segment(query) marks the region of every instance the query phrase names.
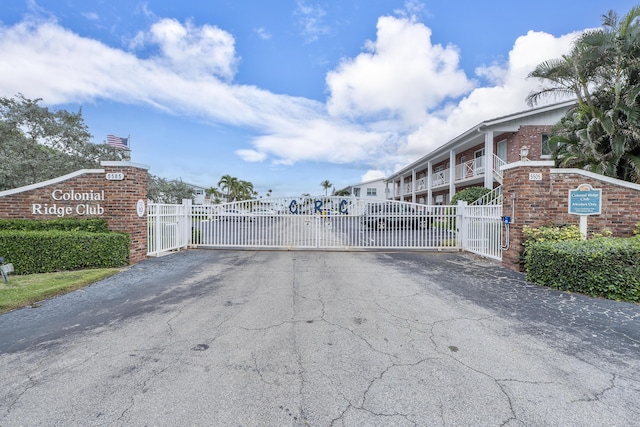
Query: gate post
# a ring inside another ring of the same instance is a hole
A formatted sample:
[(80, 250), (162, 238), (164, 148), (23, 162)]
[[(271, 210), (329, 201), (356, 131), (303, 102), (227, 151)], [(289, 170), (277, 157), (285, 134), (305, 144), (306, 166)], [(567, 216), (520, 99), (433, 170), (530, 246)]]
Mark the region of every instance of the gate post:
[(456, 218), (458, 233), (458, 237), (460, 241), (461, 247), (464, 251), (467, 249), (469, 245), (468, 241), (469, 237), (469, 229), (467, 209), (467, 201), (459, 200), (456, 207), (457, 209)]
[(180, 241), (180, 245), (186, 248), (191, 244), (193, 244), (192, 221), (192, 207), (193, 201), (190, 199), (182, 199), (182, 216), (180, 220), (181, 233), (183, 237)]
[(104, 169), (104, 178), (103, 185), (106, 203), (104, 216), (110, 230), (128, 233), (131, 239), (129, 262), (134, 264), (146, 258), (148, 250), (148, 236), (146, 211), (148, 188), (148, 166), (138, 164), (126, 161), (102, 161), (101, 165)]

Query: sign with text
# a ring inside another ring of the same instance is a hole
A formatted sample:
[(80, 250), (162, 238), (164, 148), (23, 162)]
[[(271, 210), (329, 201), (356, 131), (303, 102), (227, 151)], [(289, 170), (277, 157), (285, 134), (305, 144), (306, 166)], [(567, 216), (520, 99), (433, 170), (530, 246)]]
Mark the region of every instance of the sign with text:
[(580, 215), (597, 215), (601, 214), (601, 197), (602, 189), (594, 189), (590, 184), (581, 184), (576, 190), (569, 190), (569, 214)]

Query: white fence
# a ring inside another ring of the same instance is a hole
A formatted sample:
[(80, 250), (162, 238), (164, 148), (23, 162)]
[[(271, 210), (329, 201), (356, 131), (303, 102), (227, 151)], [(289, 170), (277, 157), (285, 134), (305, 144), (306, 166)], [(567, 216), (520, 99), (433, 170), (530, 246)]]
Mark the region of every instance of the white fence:
[[(452, 250), (467, 249), (494, 258), (499, 257), (500, 236), (494, 232), (495, 217), (489, 218), (495, 211), (476, 211), (467, 206), (432, 206), (385, 200), (374, 201), (348, 197), (309, 197), (243, 201), (214, 205), (193, 205), (189, 202), (179, 205), (165, 205), (149, 204), (149, 256), (190, 246), (220, 248), (356, 250), (379, 249), (425, 249)], [(474, 224), (462, 227), (465, 221), (483, 221), (485, 225)]]
[(157, 256), (164, 252), (187, 247), (190, 243), (191, 225), (191, 204), (188, 202), (181, 205), (148, 203), (148, 255)]
[(498, 260), (502, 260), (502, 233), (503, 229), (502, 214), (502, 205), (475, 205), (467, 206), (465, 202), (461, 202), (458, 207), (461, 221), (459, 231), (462, 240), (461, 245), (464, 250), (486, 257)]

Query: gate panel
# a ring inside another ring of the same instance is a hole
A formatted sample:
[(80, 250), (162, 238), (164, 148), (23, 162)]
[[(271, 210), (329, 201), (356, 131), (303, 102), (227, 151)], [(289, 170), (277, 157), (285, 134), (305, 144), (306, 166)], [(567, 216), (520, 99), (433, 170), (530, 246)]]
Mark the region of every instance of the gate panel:
[(464, 234), (463, 239), (463, 249), (486, 257), (498, 260), (502, 260), (502, 229), (503, 225), (502, 218), (502, 204), (498, 205), (485, 205), (459, 206), (462, 221), (461, 232)]
[(365, 250), (370, 249), (462, 249), (500, 261), (502, 248), (502, 205), (486, 205), (430, 206), (396, 201), (333, 197), (254, 200), (213, 205), (168, 205), (148, 203), (149, 255), (157, 255), (163, 252), (193, 246), (228, 248), (307, 249)]
[(148, 251), (147, 255), (153, 255), (158, 256), (160, 253), (187, 247), (189, 243), (190, 204), (177, 205), (171, 204), (162, 204), (148, 203), (147, 209), (148, 213)]
[(291, 249), (394, 249), (457, 248), (461, 245), (454, 229), (457, 208), (450, 206), (427, 206), (395, 201), (379, 200), (374, 201), (347, 197), (318, 197), (314, 198), (291, 198), (243, 201), (215, 205), (193, 206), (191, 224), (193, 231), (191, 244), (198, 246)]

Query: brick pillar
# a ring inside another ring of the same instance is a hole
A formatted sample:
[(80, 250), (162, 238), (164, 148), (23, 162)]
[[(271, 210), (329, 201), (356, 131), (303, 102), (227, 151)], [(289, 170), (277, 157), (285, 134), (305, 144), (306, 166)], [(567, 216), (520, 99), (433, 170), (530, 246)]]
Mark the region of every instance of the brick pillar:
[[(106, 204), (104, 216), (111, 231), (125, 232), (129, 234), (131, 238), (130, 254), (129, 263), (134, 264), (146, 258), (148, 246), (147, 233), (147, 216), (146, 208), (148, 192), (148, 166), (128, 162), (106, 161), (101, 163), (105, 171), (104, 187)], [(144, 204), (144, 213), (140, 216), (137, 209), (139, 201)]]
[[(509, 248), (502, 251), (502, 266), (518, 271), (522, 270), (520, 257), (524, 249), (522, 245), (523, 237), (522, 229), (524, 224), (533, 227), (539, 227), (549, 223), (549, 218), (554, 217), (551, 212), (559, 208), (550, 204), (550, 195), (553, 190), (550, 175), (550, 170), (553, 166), (553, 162), (539, 161), (523, 161), (506, 165), (503, 171), (503, 215), (512, 217), (512, 223), (509, 228)], [(503, 233), (503, 243), (506, 237)]]

